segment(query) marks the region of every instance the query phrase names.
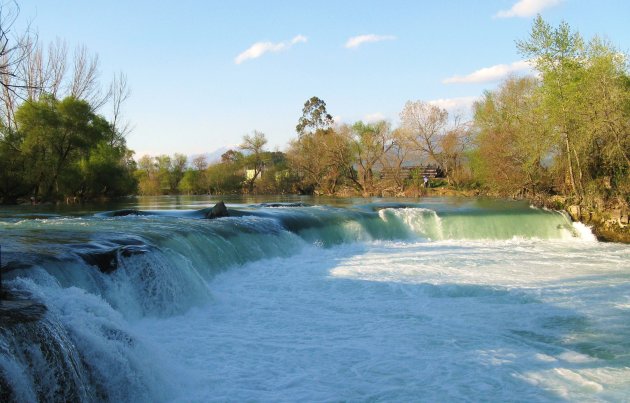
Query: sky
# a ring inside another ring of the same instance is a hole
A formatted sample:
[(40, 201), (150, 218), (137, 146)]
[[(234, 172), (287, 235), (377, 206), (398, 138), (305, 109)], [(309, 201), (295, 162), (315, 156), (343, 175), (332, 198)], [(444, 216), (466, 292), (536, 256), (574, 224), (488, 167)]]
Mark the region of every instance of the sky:
[(452, 114), (470, 115), (471, 103), (485, 91), (494, 89), (508, 74), (523, 75), (531, 71), (517, 50), (514, 41), (527, 38), (537, 13), (555, 27), (563, 20), (585, 37), (602, 36), (624, 53), (630, 52), (630, 0), (483, 0), (294, 1), (113, 0), (57, 0), (21, 0), (19, 25), (29, 23), (44, 45), (59, 38), (66, 41), (70, 49), (82, 44), (99, 56), (101, 81), (107, 82), (118, 72), (125, 73), (132, 91), (123, 113), (134, 129), (127, 137), (128, 146), (140, 157), (145, 154), (199, 154), (240, 144), (243, 136), (261, 130), (268, 139), (268, 149), (284, 150), (290, 140), (296, 138), (295, 128), (305, 101), (314, 95), (324, 100), (330, 113), (340, 122), (387, 120), (397, 126), (400, 112), (407, 101), (423, 100), (445, 108)]

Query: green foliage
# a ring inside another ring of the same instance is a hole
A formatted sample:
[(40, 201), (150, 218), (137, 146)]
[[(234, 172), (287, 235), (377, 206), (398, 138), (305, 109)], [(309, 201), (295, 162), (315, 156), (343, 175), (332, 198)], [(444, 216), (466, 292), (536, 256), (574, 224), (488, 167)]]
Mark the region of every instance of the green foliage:
[(15, 113), (17, 130), (4, 129), (0, 143), (0, 161), (3, 168), (0, 177), (0, 194), (3, 202), (14, 202), (23, 197), (32, 197), (42, 200), (58, 200), (64, 197), (88, 198), (126, 194), (133, 190), (135, 183), (131, 174), (132, 170), (130, 154), (125, 145), (106, 120), (93, 112), (91, 106), (85, 101), (72, 97), (68, 97), (60, 101), (51, 96), (42, 95), (37, 101), (24, 102)]
[(219, 163), (208, 167), (207, 171), (208, 183), (211, 194), (234, 194), (241, 193), (243, 188), (243, 184), (245, 180), (245, 172), (243, 167), (241, 164), (231, 163)]
[(296, 131), (300, 137), (308, 133), (312, 133), (317, 131), (330, 129), (333, 125), (333, 117), (326, 111), (326, 103), (319, 98), (314, 96), (305, 102), (302, 112), (303, 113), (296, 126)]
[(471, 155), (471, 166), (477, 178), (494, 191), (511, 194), (534, 193), (538, 191), (563, 193), (573, 197), (573, 201), (591, 205), (600, 198), (628, 198), (630, 178), (630, 89), (628, 75), (627, 56), (622, 54), (609, 43), (596, 37), (587, 43), (565, 23), (553, 28), (539, 16), (535, 21), (529, 39), (517, 42), (518, 50), (534, 64), (540, 75), (540, 79), (508, 79), (497, 91), (489, 92), (475, 106), (476, 151)]
[(262, 132), (254, 131), (254, 135), (244, 135), (242, 144), (238, 147), (250, 153), (242, 160), (246, 168), (246, 177), (245, 181), (247, 186), (247, 190), (250, 194), (254, 191), (255, 183), (264, 169), (266, 162), (264, 148), (267, 142), (266, 136)]
[(547, 127), (539, 118), (540, 110), (539, 83), (533, 78), (512, 78), (505, 81), (497, 91), (485, 93), (483, 98), (474, 105), (474, 116), (476, 133), (475, 144), (477, 148), (472, 163), (477, 176), (492, 191), (514, 195), (527, 193), (536, 194), (542, 188), (550, 185), (544, 182), (547, 169), (542, 162), (555, 151)]

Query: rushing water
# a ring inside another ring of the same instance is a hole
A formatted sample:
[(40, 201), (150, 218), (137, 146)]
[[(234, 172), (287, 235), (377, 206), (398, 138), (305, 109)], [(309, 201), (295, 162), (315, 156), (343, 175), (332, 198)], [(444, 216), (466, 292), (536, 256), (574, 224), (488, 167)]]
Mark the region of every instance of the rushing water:
[[(41, 303), (47, 308), (32, 318), (8, 320), (5, 312), (0, 328), (0, 400), (27, 401), (453, 401), (624, 401), (630, 394), (630, 246), (597, 242), (586, 227), (570, 223), (564, 214), (536, 209), (517, 202), (466, 199), (358, 200), (275, 199), (289, 203), (262, 203), (263, 199), (228, 201), (231, 217), (206, 220), (203, 209), (216, 203), (214, 199), (131, 199), (122, 204), (61, 210), (49, 206), (0, 210), (3, 281), (12, 298)], [(134, 214), (120, 216), (112, 212), (122, 208), (138, 208)]]

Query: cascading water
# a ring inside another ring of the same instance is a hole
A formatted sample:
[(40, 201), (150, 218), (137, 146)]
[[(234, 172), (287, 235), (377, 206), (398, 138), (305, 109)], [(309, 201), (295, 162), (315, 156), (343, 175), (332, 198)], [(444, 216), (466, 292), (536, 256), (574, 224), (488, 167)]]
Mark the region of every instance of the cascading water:
[[(556, 271), (558, 266), (576, 275), (597, 273), (596, 263), (604, 254), (619, 273), (628, 268), (626, 247), (599, 245), (584, 228), (573, 226), (564, 214), (505, 203), (479, 206), (443, 200), (438, 203), (382, 203), (333, 207), (298, 204), (230, 205), (230, 217), (206, 220), (203, 210), (105, 212), (81, 216), (38, 215), (33, 219), (10, 213), (0, 220), (4, 287), (16, 302), (3, 302), (0, 320), (0, 399), (12, 401), (71, 401), (344, 400), (406, 400), (415, 398), (439, 399), (420, 384), (414, 372), (433, 365), (454, 388), (433, 386), (454, 399), (469, 388), (474, 400), (492, 396), (467, 383), (471, 373), (481, 368), (472, 359), (505, 360), (499, 350), (492, 352), (484, 340), (506, 332), (505, 351), (522, 344), (557, 361), (569, 344), (547, 338), (539, 342), (529, 340), (547, 325), (518, 326), (511, 316), (534, 312), (533, 321), (539, 320), (535, 310), (555, 298), (554, 313), (561, 316), (565, 302), (559, 293), (543, 297), (534, 290), (565, 275)], [(520, 380), (519, 388), (535, 400), (546, 400), (554, 386), (537, 379), (538, 374), (516, 366), (507, 371)], [(457, 365), (443, 337), (465, 330), (458, 309), (471, 314), (470, 342), (477, 347), (454, 344), (451, 351), (468, 361)], [(627, 345), (606, 339), (617, 365), (627, 363), (618, 357), (628, 354)], [(482, 326), (471, 307), (487, 312), (487, 303), (500, 309)], [(570, 267), (571, 253), (577, 255), (593, 249), (583, 257), (584, 270), (574, 273)], [(408, 350), (392, 343), (406, 336), (425, 351)], [(513, 379), (495, 368), (498, 384), (488, 383), (489, 392)], [(557, 376), (560, 385), (573, 375), (592, 379), (575, 369), (559, 368), (572, 374)], [(630, 386), (616, 381), (608, 396), (616, 396)], [(29, 318), (21, 307), (29, 304), (42, 309)], [(337, 382), (326, 366), (345, 378)], [(590, 380), (607, 392), (608, 383)], [(537, 342), (556, 346), (536, 350)], [(581, 295), (571, 295), (573, 302), (588, 299)], [(425, 331), (427, 339), (409, 332)], [(539, 381), (539, 388), (522, 385)], [(378, 324), (387, 324), (390, 334)]]

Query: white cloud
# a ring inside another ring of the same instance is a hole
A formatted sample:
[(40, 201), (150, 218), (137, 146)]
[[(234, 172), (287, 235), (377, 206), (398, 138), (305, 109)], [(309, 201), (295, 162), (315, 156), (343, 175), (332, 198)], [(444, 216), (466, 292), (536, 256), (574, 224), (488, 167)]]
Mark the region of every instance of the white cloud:
[(390, 35), (382, 35), (369, 34), (365, 35), (361, 35), (349, 38), (345, 45), (346, 48), (351, 49), (356, 48), (361, 45), (365, 43), (369, 43), (382, 41), (389, 40), (395, 40), (397, 37)]
[(471, 110), (473, 103), (480, 98), (473, 96), (467, 97), (461, 97), (453, 98), (439, 99), (428, 101), (429, 104), (437, 106), (441, 108), (445, 109), (450, 112), (467, 112)]
[(563, 0), (519, 0), (508, 10), (502, 10), (495, 14), (493, 18), (529, 17), (533, 16), (547, 8), (552, 7), (560, 3)]
[(298, 35), (289, 41), (285, 41), (277, 43), (269, 42), (258, 42), (254, 44), (235, 58), (235, 63), (240, 64), (247, 60), (260, 57), (266, 53), (272, 52), (273, 53), (284, 51), (299, 43), (303, 43), (307, 42), (307, 37), (300, 35)]
[(363, 119), (366, 123), (375, 123), (386, 119), (386, 118), (382, 113), (378, 112), (374, 113), (372, 113), (364, 116)]
[(483, 68), (464, 76), (454, 76), (447, 78), (442, 81), (444, 84), (463, 83), (484, 83), (498, 81), (511, 74), (516, 72), (528, 70), (532, 68), (531, 62), (522, 60), (508, 64), (501, 64)]

